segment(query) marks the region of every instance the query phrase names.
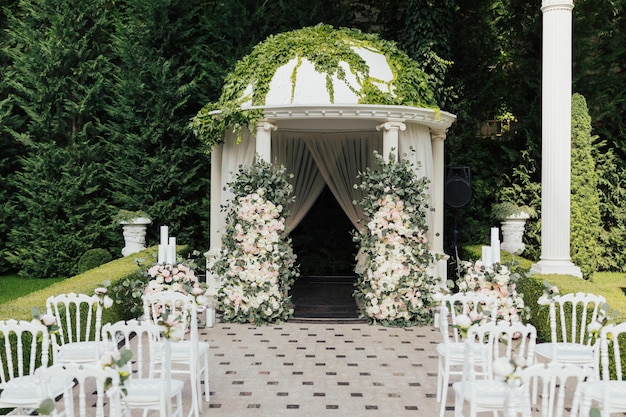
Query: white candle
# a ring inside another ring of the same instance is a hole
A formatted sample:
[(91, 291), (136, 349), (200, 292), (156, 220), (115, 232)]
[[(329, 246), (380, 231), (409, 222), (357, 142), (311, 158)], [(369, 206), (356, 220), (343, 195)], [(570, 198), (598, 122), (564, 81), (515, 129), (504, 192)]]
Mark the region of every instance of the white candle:
[(491, 267), (492, 263), (491, 254), (491, 247), (489, 246), (482, 246), (482, 261), (484, 266), (487, 267)]
[(166, 261), (166, 257), (167, 245), (158, 244), (158, 263), (161, 264), (165, 263)]
[(160, 245), (165, 246), (168, 244), (168, 226), (161, 226), (160, 229)]
[(176, 238), (174, 237), (170, 237), (169, 240), (169, 246), (168, 244), (169, 250), (169, 262), (167, 263), (174, 264), (176, 263)]
[(499, 232), (499, 228), (495, 227), (491, 229), (491, 250), (492, 248), (491, 259), (492, 263), (500, 263), (501, 260), (500, 255), (500, 247)]

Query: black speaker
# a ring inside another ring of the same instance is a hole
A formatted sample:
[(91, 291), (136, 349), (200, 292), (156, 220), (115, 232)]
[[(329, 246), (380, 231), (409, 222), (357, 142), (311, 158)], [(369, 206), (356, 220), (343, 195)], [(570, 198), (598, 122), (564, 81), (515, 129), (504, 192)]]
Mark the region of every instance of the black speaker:
[(471, 177), (470, 168), (466, 166), (453, 166), (447, 168), (444, 192), (444, 200), (447, 205), (453, 208), (460, 208), (466, 206), (470, 201), (472, 195), (471, 182)]

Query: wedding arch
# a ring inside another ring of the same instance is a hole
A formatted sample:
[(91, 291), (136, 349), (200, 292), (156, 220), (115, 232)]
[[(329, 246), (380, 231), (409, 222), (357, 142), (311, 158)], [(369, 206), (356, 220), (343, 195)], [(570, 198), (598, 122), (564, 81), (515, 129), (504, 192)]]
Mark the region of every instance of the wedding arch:
[[(444, 142), (447, 130), (455, 120), (455, 116), (438, 108), (428, 85), (427, 76), (417, 64), (396, 48), (394, 44), (382, 41), (375, 36), (348, 29), (337, 30), (324, 24), (274, 36), (257, 46), (250, 55), (242, 60), (227, 80), (220, 102), (205, 107), (192, 122), (192, 127), (211, 147), (211, 185), (210, 248), (206, 255), (209, 262), (219, 254), (221, 247), (221, 234), (225, 228), (225, 214), (221, 209), (232, 197), (227, 185), (233, 181), (239, 167), (253, 164), (256, 158), (282, 165), (292, 174), (295, 199), (287, 225), (287, 230), (293, 230), (316, 201), (325, 186), (329, 188), (341, 207), (355, 227), (359, 228), (360, 208), (352, 202), (360, 200), (359, 191), (355, 186), (358, 172), (375, 167), (374, 150), (387, 159), (392, 155), (398, 160), (411, 160), (418, 176), (429, 179), (428, 194), (432, 210), (427, 220), (430, 251), (443, 255), (444, 195)], [(433, 274), (446, 280), (446, 263), (444, 259), (434, 266)], [(215, 289), (220, 285), (220, 277), (207, 277), (208, 284)]]

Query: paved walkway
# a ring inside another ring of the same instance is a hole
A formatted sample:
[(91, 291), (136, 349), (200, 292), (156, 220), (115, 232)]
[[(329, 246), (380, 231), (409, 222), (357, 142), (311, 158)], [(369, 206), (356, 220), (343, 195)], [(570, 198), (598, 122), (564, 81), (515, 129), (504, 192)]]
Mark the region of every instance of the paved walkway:
[[(203, 415), (210, 416), (355, 416), (438, 416), (438, 405), (436, 399), (437, 356), (435, 346), (441, 337), (434, 327), (390, 328), (357, 322), (348, 324), (304, 323), (286, 323), (268, 326), (258, 326), (217, 322), (214, 327), (201, 329), (200, 336), (210, 342), (210, 382), (211, 402), (204, 405)], [(452, 409), (454, 395), (450, 389), (447, 406)]]

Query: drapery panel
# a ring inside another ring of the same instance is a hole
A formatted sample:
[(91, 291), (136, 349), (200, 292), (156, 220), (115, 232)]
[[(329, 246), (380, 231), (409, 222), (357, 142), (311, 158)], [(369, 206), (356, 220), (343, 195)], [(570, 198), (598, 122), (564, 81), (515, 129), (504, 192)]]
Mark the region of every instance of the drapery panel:
[(325, 186), (325, 182), (315, 162), (304, 141), (297, 137), (285, 132), (275, 132), (272, 137), (272, 157), (274, 162), (280, 165), (284, 165), (288, 173), (294, 176), (288, 180), (293, 185), (295, 201), (288, 207), (291, 213), (290, 217), (286, 219), (286, 229), (289, 233), (299, 224), (317, 200)]
[[(432, 182), (434, 178), (434, 174), (432, 154), (432, 147), (430, 130), (427, 126), (410, 123), (406, 123), (406, 131), (399, 131), (399, 146), (398, 153), (400, 160), (407, 160), (413, 165), (417, 178), (427, 177), (430, 182), (427, 188), (430, 198), (429, 204), (431, 207), (434, 200)], [(427, 236), (430, 242), (434, 242), (434, 213), (429, 209), (426, 216), (428, 228)]]
[[(361, 207), (352, 203), (362, 198), (360, 190), (353, 188), (357, 181), (357, 173), (367, 167), (375, 168), (374, 149), (381, 153), (383, 137), (382, 132), (365, 131), (353, 132), (311, 132), (280, 130), (272, 133), (272, 163), (285, 165), (288, 173), (295, 175), (290, 181), (294, 187), (295, 202), (290, 208), (291, 214), (286, 222), (287, 230), (292, 231), (307, 214), (327, 184), (341, 207), (355, 227), (359, 228), (358, 220), (362, 217)], [(433, 167), (430, 131), (428, 127), (407, 122), (406, 131), (399, 131), (399, 146), (398, 153), (401, 160), (407, 159), (414, 165), (418, 177), (425, 177), (432, 181), (433, 177)], [(254, 136), (244, 129), (242, 143), (236, 144), (236, 135), (230, 131), (226, 134), (222, 154), (222, 185), (221, 205), (226, 205), (232, 198), (232, 194), (226, 184), (233, 181), (241, 165), (247, 166), (254, 162), (256, 143)], [(429, 211), (427, 218), (429, 240), (433, 242), (433, 214)], [(221, 219), (222, 231), (225, 225), (225, 213), (221, 212)]]
[(303, 138), (324, 180), (339, 204), (356, 229), (360, 229), (359, 219), (363, 217), (362, 208), (357, 204), (353, 204), (353, 201), (361, 201), (363, 191), (353, 186), (358, 183), (357, 174), (364, 171), (366, 167), (375, 168), (374, 150), (380, 151), (382, 147), (382, 134), (378, 132), (353, 132), (351, 133), (325, 133), (318, 136), (308, 136)]
[[(227, 184), (234, 181), (238, 173), (240, 166), (251, 166), (254, 162), (256, 147), (256, 141), (254, 136), (246, 129), (242, 129), (242, 141), (237, 144), (237, 135), (229, 129), (225, 134), (225, 138), (222, 150), (221, 195), (221, 206), (225, 207), (234, 196)], [(221, 231), (225, 230), (226, 220), (226, 211), (220, 210), (221, 223)]]

